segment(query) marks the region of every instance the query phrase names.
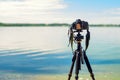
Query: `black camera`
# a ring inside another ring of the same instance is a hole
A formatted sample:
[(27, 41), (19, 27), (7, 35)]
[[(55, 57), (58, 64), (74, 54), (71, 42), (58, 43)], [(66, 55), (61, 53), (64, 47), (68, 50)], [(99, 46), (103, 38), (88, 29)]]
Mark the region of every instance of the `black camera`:
[[(77, 41), (79, 43), (83, 38), (84, 40), (84, 36), (82, 35), (81, 34), (82, 31), (85, 30), (86, 30), (87, 33), (86, 34), (85, 42), (86, 48), (85, 50), (87, 50), (89, 44), (90, 36), (89, 27), (88, 22), (84, 21), (82, 21), (79, 19), (78, 19), (74, 22), (73, 22), (68, 31), (69, 39), (69, 44), (71, 44), (72, 51), (73, 49), (73, 41)], [(77, 34), (77, 35), (76, 36), (76, 34)]]
[(89, 25), (88, 22), (84, 21), (82, 21), (79, 19), (76, 20), (76, 21), (72, 23), (71, 28), (72, 29), (79, 30), (83, 31), (81, 30), (88, 30), (89, 29)]

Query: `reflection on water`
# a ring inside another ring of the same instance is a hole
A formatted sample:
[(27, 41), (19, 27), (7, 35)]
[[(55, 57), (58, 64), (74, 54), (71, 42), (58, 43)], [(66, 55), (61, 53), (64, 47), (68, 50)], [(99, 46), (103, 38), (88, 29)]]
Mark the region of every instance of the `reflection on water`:
[[(1, 35), (0, 40), (1, 38), (0, 45), (1, 43), (0, 47), (2, 48), (6, 48), (4, 49), (9, 48), (7, 49), (12, 48), (21, 48), (25, 49), (26, 48), (32, 48), (45, 50), (46, 49), (51, 49), (64, 48), (66, 48), (62, 46), (66, 46), (66, 42), (68, 42), (64, 39), (67, 39), (67, 28), (62, 28), (60, 27), (56, 28), (46, 27), (48, 28), (44, 27), (31, 27), (29, 28), (25, 27), (19, 28), (21, 27), (17, 27), (15, 28), (0, 28), (0, 37)], [(55, 46), (58, 45), (60, 46)]]
[[(23, 28), (17, 27), (13, 27), (15, 28), (9, 27), (5, 27), (7, 28), (2, 27), (1, 29), (0, 27), (0, 74), (14, 73), (38, 74), (56, 74), (65, 73), (65, 74), (69, 72), (69, 70), (71, 63), (72, 54), (70, 48), (66, 45), (68, 45), (68, 38), (67, 34), (68, 28), (66, 27), (21, 27)], [(87, 54), (89, 58), (93, 68), (96, 73), (107, 72), (120, 72), (119, 68), (120, 66), (120, 41), (120, 37), (118, 36), (120, 33), (120, 28), (101, 28), (99, 27), (93, 28), (94, 27), (90, 28), (91, 34), (91, 39), (89, 48), (87, 52)], [(87, 70), (87, 69), (83, 67), (83, 73), (88, 71)], [(109, 68), (106, 67), (109, 66)], [(0, 77), (1, 79), (1, 75)]]

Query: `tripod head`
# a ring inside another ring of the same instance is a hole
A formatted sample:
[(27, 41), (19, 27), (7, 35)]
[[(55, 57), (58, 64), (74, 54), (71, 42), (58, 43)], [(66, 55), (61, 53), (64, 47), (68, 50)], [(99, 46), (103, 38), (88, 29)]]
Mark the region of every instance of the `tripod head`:
[(80, 31), (75, 31), (78, 33), (76, 34), (78, 35), (74, 36), (74, 40), (78, 43), (79, 43), (83, 40), (81, 39), (84, 39), (84, 36), (80, 34)]

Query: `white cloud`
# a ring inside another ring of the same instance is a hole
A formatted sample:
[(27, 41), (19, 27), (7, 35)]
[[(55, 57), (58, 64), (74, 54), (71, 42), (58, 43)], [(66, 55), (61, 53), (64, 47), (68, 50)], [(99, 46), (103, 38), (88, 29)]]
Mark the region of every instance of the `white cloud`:
[(105, 13), (108, 14), (108, 13), (112, 15), (119, 15), (120, 17), (120, 8), (111, 8), (113, 9), (106, 10)]
[(32, 23), (36, 22), (35, 23), (41, 22), (39, 23), (44, 22), (52, 22), (51, 19), (52, 21), (53, 19), (53, 23), (55, 19), (59, 20), (60, 16), (61, 15), (63, 14), (58, 11), (67, 7), (66, 6), (63, 2), (62, 0), (21, 0), (23, 1), (19, 0), (8, 0), (6, 1), (0, 1), (0, 21), (7, 22), (19, 22), (23, 23), (24, 22), (28, 23), (31, 22), (29, 23), (34, 22)]
[(94, 12), (87, 14), (86, 15), (87, 20), (91, 22), (89, 23), (96, 24), (120, 24), (120, 8), (111, 8), (113, 9), (108, 9), (104, 11), (98, 12)]
[(0, 22), (4, 22), (21, 23), (48, 23), (57, 22), (61, 23), (65, 22), (68, 23), (72, 23), (75, 19), (80, 18), (83, 20), (87, 20), (90, 24), (108, 24), (110, 23), (115, 24), (119, 24), (120, 18), (120, 8), (115, 8), (109, 9), (102, 11), (102, 10), (98, 12), (86, 12), (82, 11), (74, 12), (74, 10), (68, 11), (69, 12), (65, 11), (64, 13), (63, 9), (64, 10), (68, 7), (66, 6), (71, 6), (64, 3), (64, 0), (0, 0)]

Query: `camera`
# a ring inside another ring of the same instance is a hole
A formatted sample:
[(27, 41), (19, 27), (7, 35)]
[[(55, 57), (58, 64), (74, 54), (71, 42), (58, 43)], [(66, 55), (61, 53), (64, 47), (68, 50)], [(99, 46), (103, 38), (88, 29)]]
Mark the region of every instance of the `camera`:
[(79, 31), (78, 30), (80, 31), (89, 29), (89, 25), (88, 22), (84, 21), (82, 21), (79, 19), (76, 20), (76, 21), (72, 23), (71, 28), (72, 29)]

